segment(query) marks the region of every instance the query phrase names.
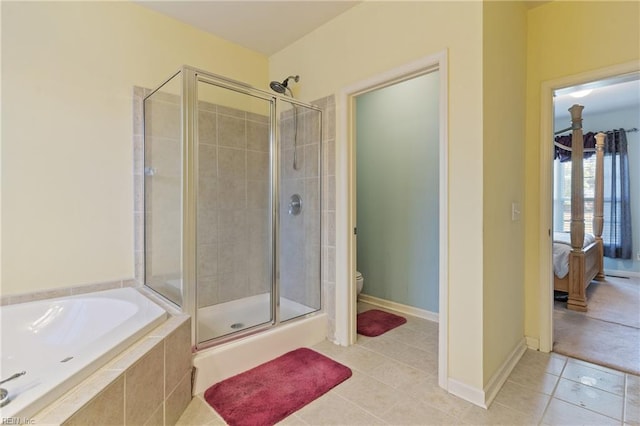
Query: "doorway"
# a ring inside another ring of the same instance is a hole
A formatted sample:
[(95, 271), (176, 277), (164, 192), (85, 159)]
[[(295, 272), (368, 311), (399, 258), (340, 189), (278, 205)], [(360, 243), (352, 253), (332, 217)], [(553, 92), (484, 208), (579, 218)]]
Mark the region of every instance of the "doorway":
[[(591, 147), (596, 132), (604, 132), (606, 136), (603, 170), (604, 180), (604, 231), (602, 237), (605, 243), (605, 280), (593, 280), (586, 289), (588, 307), (586, 312), (576, 312), (566, 308), (566, 292), (554, 290), (553, 324), (554, 330), (554, 352), (631, 373), (639, 373), (640, 351), (637, 346), (640, 329), (637, 313), (640, 309), (640, 280), (634, 276), (640, 272), (640, 262), (636, 263), (630, 250), (616, 250), (615, 245), (639, 247), (640, 234), (633, 232), (640, 213), (640, 200), (630, 195), (640, 193), (637, 183), (640, 179), (640, 151), (637, 126), (640, 115), (640, 81), (637, 75), (631, 74), (597, 81), (556, 91), (554, 98), (554, 128), (555, 140), (553, 170), (554, 189), (553, 194), (554, 275), (560, 278), (565, 275), (566, 262), (560, 262), (562, 249), (567, 245), (559, 243), (569, 236), (571, 213), (571, 152), (564, 149), (571, 135), (563, 130), (569, 122), (568, 108), (575, 103), (584, 106), (583, 125), (585, 151), (583, 164), (584, 182), (584, 222), (587, 239), (600, 233), (593, 221), (596, 210), (594, 191), (596, 179), (596, 156)], [(621, 226), (614, 225), (620, 221), (628, 222)], [(620, 194), (628, 187), (630, 194)], [(624, 235), (621, 231), (628, 228), (629, 232)]]
[(438, 304), (438, 177), (438, 105), (439, 71), (435, 70), (391, 85), (369, 91), (355, 97), (356, 216), (357, 242), (356, 269), (363, 275), (364, 287), (358, 298), (371, 304), (430, 319), (437, 318)]
[[(638, 65), (629, 63), (565, 78), (543, 84), (541, 135), (550, 135), (567, 126), (567, 107), (574, 103), (584, 105), (584, 133), (624, 128), (632, 140), (637, 137), (638, 100), (640, 93), (636, 87), (623, 89), (622, 83), (638, 80)], [(542, 143), (542, 149), (541, 164), (541, 227), (540, 231), (541, 263), (541, 282), (542, 296), (540, 309), (541, 318), (540, 350), (545, 351), (556, 351), (597, 363), (624, 370), (620, 365), (607, 364), (611, 359), (611, 345), (606, 344), (608, 337), (613, 338), (611, 334), (599, 340), (599, 345), (605, 354), (599, 362), (590, 354), (565, 353), (567, 349), (557, 346), (570, 336), (592, 336), (593, 330), (578, 332), (577, 328), (559, 322), (559, 316), (574, 315), (573, 311), (567, 314), (562, 302), (554, 300), (552, 245), (547, 230), (566, 231), (562, 188), (566, 186), (567, 166), (553, 161), (555, 145)], [(598, 303), (596, 291), (602, 292), (605, 286), (612, 287), (615, 281), (620, 280), (625, 284), (637, 279), (635, 253), (638, 249), (636, 230), (634, 234), (634, 259), (622, 262), (618, 260), (605, 258), (605, 273), (609, 275), (622, 275), (632, 279), (607, 276), (602, 285), (592, 284), (587, 288), (587, 301), (592, 297), (594, 303), (584, 316), (591, 319), (581, 319), (581, 323), (592, 322), (594, 315), (601, 326), (621, 321), (618, 312), (612, 316), (602, 315), (602, 303)], [(640, 158), (636, 152), (637, 148), (632, 146), (631, 168), (634, 177), (640, 167)], [(582, 98), (567, 98), (569, 93), (579, 89), (592, 89), (592, 94)], [(629, 105), (619, 96), (615, 96), (615, 88), (635, 97), (635, 105)], [(590, 205), (589, 194), (585, 191), (585, 223), (588, 233), (591, 220), (589, 216)], [(598, 92), (614, 91), (607, 98), (607, 102), (598, 99)], [(588, 177), (589, 160), (585, 160), (585, 177)], [(607, 300), (605, 310), (610, 310), (613, 301)], [(606, 197), (605, 199), (605, 224), (607, 219)], [(589, 189), (590, 183), (585, 180), (585, 188)], [(638, 219), (638, 214), (634, 213), (634, 224)], [(629, 302), (630, 297), (626, 297), (625, 303)], [(618, 100), (609, 104), (610, 99)]]
[[(438, 168), (439, 172), (438, 185), (438, 216), (439, 229), (447, 230), (447, 162), (447, 88), (446, 51), (413, 62), (350, 86), (342, 90), (337, 97), (338, 120), (337, 125), (337, 138), (343, 142), (336, 145), (336, 207), (336, 253), (336, 338), (339, 343), (346, 346), (355, 343), (356, 339), (356, 240), (356, 196), (355, 105), (357, 96), (435, 71), (439, 71), (438, 94)], [(438, 236), (438, 304), (438, 369), (439, 385), (447, 389), (447, 320), (447, 232), (440, 232)]]

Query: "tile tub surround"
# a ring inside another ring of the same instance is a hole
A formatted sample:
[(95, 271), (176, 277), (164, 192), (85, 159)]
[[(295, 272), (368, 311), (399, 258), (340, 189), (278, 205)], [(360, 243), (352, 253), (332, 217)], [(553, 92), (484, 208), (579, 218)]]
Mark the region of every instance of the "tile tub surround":
[(0, 306), (34, 301), (53, 298), (63, 297), (111, 289), (127, 287), (136, 287), (140, 284), (134, 279), (119, 280), (100, 282), (68, 287), (61, 287), (56, 289), (13, 295), (4, 295), (0, 297)]
[(134, 424), (173, 425), (191, 401), (191, 380), (192, 364), (190, 334), (190, 316), (173, 314), (167, 321), (156, 328), (79, 385), (34, 416), (35, 424), (92, 425), (115, 425)]

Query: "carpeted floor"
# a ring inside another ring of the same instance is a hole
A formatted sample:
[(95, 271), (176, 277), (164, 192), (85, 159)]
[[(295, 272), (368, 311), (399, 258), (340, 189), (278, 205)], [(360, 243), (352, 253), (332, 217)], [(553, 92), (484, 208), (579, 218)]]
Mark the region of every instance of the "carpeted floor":
[(556, 301), (554, 308), (554, 352), (635, 374), (640, 375), (640, 278), (626, 279), (608, 276), (605, 282), (593, 282), (587, 290), (588, 312), (584, 313), (566, 310), (566, 303)]

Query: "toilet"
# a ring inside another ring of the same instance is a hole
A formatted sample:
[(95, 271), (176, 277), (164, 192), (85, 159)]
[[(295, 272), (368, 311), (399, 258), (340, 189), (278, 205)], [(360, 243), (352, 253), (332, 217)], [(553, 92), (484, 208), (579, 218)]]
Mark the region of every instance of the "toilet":
[(361, 292), (363, 287), (363, 277), (361, 273), (362, 272), (356, 271), (356, 276), (357, 292), (358, 296)]

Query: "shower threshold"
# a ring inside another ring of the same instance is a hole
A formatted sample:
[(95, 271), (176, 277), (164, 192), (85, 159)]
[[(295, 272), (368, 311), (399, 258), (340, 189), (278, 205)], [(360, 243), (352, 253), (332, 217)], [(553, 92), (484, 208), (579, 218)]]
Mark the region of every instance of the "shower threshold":
[[(205, 307), (198, 308), (198, 340), (202, 342), (224, 336), (255, 326), (271, 322), (272, 320), (270, 311), (271, 297), (270, 293), (265, 293)], [(280, 297), (280, 320), (284, 321), (308, 314), (318, 309), (310, 307), (283, 297)]]

